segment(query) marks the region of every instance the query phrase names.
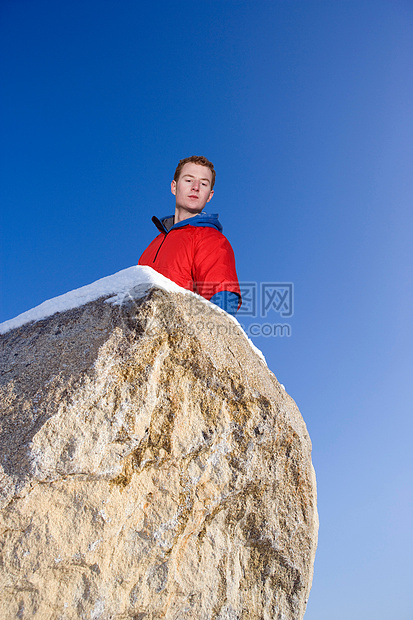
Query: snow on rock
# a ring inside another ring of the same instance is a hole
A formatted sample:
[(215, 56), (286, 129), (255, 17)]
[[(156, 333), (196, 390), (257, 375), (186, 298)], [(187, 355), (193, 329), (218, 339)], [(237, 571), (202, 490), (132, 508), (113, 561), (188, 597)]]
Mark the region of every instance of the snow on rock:
[(107, 301), (115, 303), (119, 303), (129, 295), (132, 290), (134, 299), (143, 296), (151, 287), (157, 287), (167, 291), (190, 293), (148, 266), (133, 266), (117, 273), (100, 279), (93, 283), (79, 288), (44, 302), (36, 307), (0, 324), (0, 333), (4, 333), (30, 322), (44, 319), (58, 312), (63, 312), (80, 306), (103, 297), (115, 296)]

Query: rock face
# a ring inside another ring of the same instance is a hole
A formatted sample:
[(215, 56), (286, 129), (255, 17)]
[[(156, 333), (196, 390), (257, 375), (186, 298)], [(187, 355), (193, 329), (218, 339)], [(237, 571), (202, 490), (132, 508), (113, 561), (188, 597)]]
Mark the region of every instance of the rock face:
[(119, 307), (101, 299), (11, 331), (2, 336), (1, 423), (0, 618), (79, 619), (270, 619), (295, 620), (303, 618), (311, 584), (318, 529), (315, 479), (311, 462), (311, 444), (300, 412), (229, 315), (190, 295), (153, 289), (141, 299), (131, 299)]

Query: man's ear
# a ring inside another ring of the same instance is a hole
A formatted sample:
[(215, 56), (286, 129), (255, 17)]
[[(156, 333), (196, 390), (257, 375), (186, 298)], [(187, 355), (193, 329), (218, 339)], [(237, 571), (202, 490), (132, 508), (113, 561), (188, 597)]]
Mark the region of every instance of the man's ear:
[(176, 195), (176, 182), (174, 179), (171, 183), (171, 191), (173, 195)]
[(214, 193), (214, 190), (211, 190), (211, 191), (208, 198), (206, 202), (208, 203), (212, 198)]

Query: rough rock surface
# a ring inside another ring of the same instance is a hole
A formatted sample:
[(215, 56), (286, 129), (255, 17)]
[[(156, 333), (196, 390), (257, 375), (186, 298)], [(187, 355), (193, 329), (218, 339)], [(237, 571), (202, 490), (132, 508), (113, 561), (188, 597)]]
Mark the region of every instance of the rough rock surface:
[(0, 618), (71, 619), (265, 619), (296, 620), (303, 617), (311, 584), (318, 529), (315, 479), (311, 461), (311, 442), (297, 407), (230, 317), (205, 302), (194, 303), (194, 296), (152, 289), (144, 298), (116, 306), (101, 299), (1, 335), (1, 381), (0, 476), (1, 498), (0, 533)]

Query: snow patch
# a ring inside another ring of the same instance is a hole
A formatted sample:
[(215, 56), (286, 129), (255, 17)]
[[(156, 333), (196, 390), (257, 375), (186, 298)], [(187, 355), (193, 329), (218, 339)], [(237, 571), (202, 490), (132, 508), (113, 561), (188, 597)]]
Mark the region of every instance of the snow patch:
[(102, 278), (93, 283), (74, 290), (46, 301), (36, 307), (0, 324), (0, 335), (21, 326), (27, 323), (44, 319), (56, 313), (76, 308), (103, 297), (113, 296), (108, 302), (119, 304), (130, 295), (130, 292), (133, 288), (134, 298), (143, 297), (151, 287), (157, 287), (168, 291), (190, 293), (185, 289), (180, 287), (151, 268), (146, 266), (132, 266), (113, 275)]

